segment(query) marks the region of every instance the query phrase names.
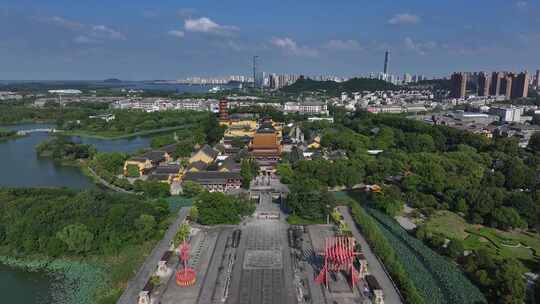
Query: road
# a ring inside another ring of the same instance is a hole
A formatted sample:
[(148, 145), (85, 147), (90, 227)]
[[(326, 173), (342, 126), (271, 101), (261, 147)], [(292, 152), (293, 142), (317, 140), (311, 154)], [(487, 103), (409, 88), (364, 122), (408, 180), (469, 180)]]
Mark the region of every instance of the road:
[(139, 293), (144, 287), (146, 283), (157, 268), (159, 261), (163, 255), (169, 248), (171, 242), (179, 229), (181, 224), (189, 213), (189, 207), (182, 207), (180, 210), (176, 219), (169, 227), (161, 241), (155, 247), (145, 261), (135, 276), (129, 281), (126, 289), (116, 304), (130, 304), (137, 303)]
[(368, 271), (376, 278), (383, 290), (384, 296), (384, 302), (388, 304), (402, 303), (401, 299), (395, 286), (379, 260), (369, 247), (365, 238), (360, 233), (356, 225), (353, 220), (347, 207), (341, 206), (337, 208), (342, 214), (345, 221), (351, 230), (355, 239), (359, 242), (368, 264)]

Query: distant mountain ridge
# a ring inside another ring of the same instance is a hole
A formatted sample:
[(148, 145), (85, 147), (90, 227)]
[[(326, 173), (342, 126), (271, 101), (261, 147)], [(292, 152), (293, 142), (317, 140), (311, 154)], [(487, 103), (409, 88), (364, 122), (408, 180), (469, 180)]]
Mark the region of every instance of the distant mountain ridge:
[(121, 83), (122, 81), (122, 80), (115, 78), (108, 78), (110, 79), (106, 79), (102, 82), (107, 83)]

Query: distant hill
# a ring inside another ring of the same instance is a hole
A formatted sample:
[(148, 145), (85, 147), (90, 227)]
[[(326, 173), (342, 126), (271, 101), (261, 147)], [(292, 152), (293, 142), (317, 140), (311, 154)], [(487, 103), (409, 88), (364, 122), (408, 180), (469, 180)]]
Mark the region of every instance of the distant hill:
[(452, 85), (451, 81), (447, 79), (434, 79), (432, 80), (423, 80), (416, 83), (409, 85), (412, 87), (419, 86), (423, 86), (430, 87), (434, 89), (438, 89), (449, 90), (451, 89)]
[(121, 83), (122, 81), (122, 80), (115, 78), (108, 78), (110, 79), (106, 79), (102, 82), (107, 83)]
[(315, 92), (319, 92), (326, 91), (326, 95), (337, 96), (342, 92), (349, 92), (347, 93), (369, 90), (367, 91), (388, 90), (392, 90), (400, 88), (390, 83), (382, 80), (365, 78), (354, 78), (344, 82), (324, 81), (317, 81), (309, 79), (300, 79), (293, 84), (282, 88), (281, 91), (288, 93)]

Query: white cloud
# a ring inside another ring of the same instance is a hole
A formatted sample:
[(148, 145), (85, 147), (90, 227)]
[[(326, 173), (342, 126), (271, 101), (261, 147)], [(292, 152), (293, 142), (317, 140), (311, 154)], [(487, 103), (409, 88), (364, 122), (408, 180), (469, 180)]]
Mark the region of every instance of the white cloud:
[(78, 22), (66, 19), (58, 16), (53, 16), (55, 17), (47, 18), (45, 21), (49, 22), (62, 27), (72, 30), (78, 30), (84, 28), (84, 25)]
[(230, 35), (239, 28), (232, 26), (220, 25), (210, 19), (206, 17), (200, 17), (202, 18), (192, 19), (190, 18), (185, 20), (184, 27), (186, 31), (194, 32), (198, 32), (210, 34), (221, 35)]
[(292, 39), (288, 37), (278, 38), (280, 37), (275, 37), (271, 39), (270, 43), (275, 46), (291, 54), (301, 56), (315, 57), (318, 56), (318, 50), (304, 46), (300, 46)]
[(517, 1), (516, 4), (517, 7), (521, 9), (525, 8), (526, 6), (527, 8), (528, 2), (526, 1)]
[(112, 29), (104, 25), (95, 25), (91, 27), (91, 31), (90, 34), (97, 38), (101, 38), (113, 40), (124, 40), (127, 38), (120, 32)]
[(87, 44), (94, 43), (101, 43), (106, 41), (119, 40), (127, 40), (124, 34), (105, 25), (100, 25), (84, 24), (80, 22), (67, 19), (57, 16), (55, 16), (50, 18), (40, 19), (41, 21), (61, 27), (74, 33), (76, 37), (72, 38), (75, 43)]
[(331, 40), (325, 45), (327, 49), (342, 50), (360, 50), (362, 49), (358, 41), (350, 39), (348, 40)]
[(185, 35), (184, 31), (178, 30), (171, 30), (167, 32), (167, 34), (178, 38), (183, 38)]
[(84, 35), (79, 35), (73, 39), (74, 42), (80, 44), (91, 44), (97, 43), (101, 42), (97, 40)]
[(392, 18), (388, 20), (388, 23), (394, 25), (413, 24), (419, 23), (421, 18), (417, 16), (412, 14), (406, 13), (400, 13), (402, 14), (397, 14), (392, 17)]
[(415, 42), (412, 38), (408, 37), (407, 36), (404, 40), (404, 44), (406, 48), (419, 54), (420, 55), (425, 55), (430, 51), (436, 48), (438, 45), (437, 43), (433, 41), (423, 42)]

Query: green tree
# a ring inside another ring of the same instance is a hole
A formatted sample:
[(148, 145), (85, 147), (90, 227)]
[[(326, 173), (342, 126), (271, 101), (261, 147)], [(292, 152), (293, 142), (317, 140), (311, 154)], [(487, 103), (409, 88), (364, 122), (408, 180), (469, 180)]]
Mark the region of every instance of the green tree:
[(211, 144), (212, 145), (218, 142), (223, 137), (224, 133), (226, 127), (220, 125), (217, 118), (213, 115), (210, 115), (207, 120), (205, 124), (205, 131), (207, 143)]
[(154, 217), (154, 216), (146, 214), (142, 214), (136, 219), (135, 224), (136, 228), (137, 227), (141, 239), (146, 240), (150, 239), (154, 234), (155, 233), (156, 221)]
[(530, 140), (529, 138), (528, 148), (535, 152), (539, 152), (540, 150), (540, 132), (536, 132), (532, 134)]
[(193, 141), (189, 139), (183, 141), (177, 145), (173, 154), (173, 157), (176, 158), (189, 157), (193, 151), (194, 145)]
[(66, 226), (61, 230), (57, 233), (57, 237), (65, 243), (70, 251), (74, 252), (78, 254), (83, 253), (90, 251), (92, 247), (92, 243), (94, 236), (87, 228), (84, 224), (72, 224)]
[(191, 198), (196, 196), (202, 192), (204, 191), (204, 187), (199, 184), (192, 181), (185, 181), (182, 185), (182, 193), (186, 196)]
[(198, 206), (192, 206), (190, 210), (190, 214), (189, 215), (191, 220), (195, 222), (198, 222), (199, 218), (199, 211), (197, 207)]
[(294, 178), (294, 172), (290, 164), (288, 163), (280, 163), (279, 165), (278, 163), (276, 170), (278, 174), (280, 177), (280, 181), (285, 184), (291, 184)]
[(254, 205), (250, 202), (243, 199), (230, 196), (217, 192), (209, 193), (211, 192), (203, 192), (196, 197), (194, 204), (197, 208), (199, 214), (197, 219), (199, 223), (206, 225), (229, 224), (238, 224), (243, 216), (251, 214), (254, 210)]
[(140, 177), (140, 173), (139, 168), (137, 165), (130, 164), (126, 166), (127, 172), (127, 177), (134, 178)]
[(96, 155), (93, 161), (94, 167), (98, 167), (114, 175), (122, 174), (123, 165), (128, 156), (125, 153), (113, 152), (108, 153), (100, 152), (96, 154)]
[(508, 207), (499, 207), (494, 210), (491, 215), (492, 217), (492, 224), (497, 227), (505, 230), (513, 228), (520, 228), (525, 226), (525, 224), (515, 209)]
[(134, 189), (139, 192), (143, 192), (146, 196), (154, 198), (161, 198), (170, 196), (170, 186), (166, 183), (158, 181), (148, 181), (136, 180), (134, 184)]
[(259, 169), (257, 164), (254, 160), (248, 159), (243, 159), (241, 162), (241, 167), (240, 174), (242, 177), (242, 186), (246, 189), (248, 189), (250, 185), (251, 180), (257, 175)]
[(186, 223), (182, 223), (174, 238), (174, 242), (175, 246), (179, 246), (182, 242), (188, 238), (190, 233), (191, 229), (190, 225)]
[(457, 239), (452, 239), (447, 245), (446, 251), (447, 255), (454, 259), (461, 256), (463, 253), (465, 249), (462, 241)]
[(296, 179), (290, 187), (290, 193), (287, 200), (287, 204), (291, 211), (291, 213), (309, 220), (320, 220), (325, 218), (333, 208), (335, 203), (331, 195), (327, 192), (326, 187), (323, 187), (316, 179)]
[(503, 261), (501, 266), (497, 269), (495, 277), (498, 282), (499, 283), (495, 286), (497, 295), (499, 298), (497, 302), (502, 303), (514, 304), (523, 303), (525, 299), (525, 281), (523, 277), (524, 268), (519, 261), (513, 259), (509, 259)]

